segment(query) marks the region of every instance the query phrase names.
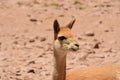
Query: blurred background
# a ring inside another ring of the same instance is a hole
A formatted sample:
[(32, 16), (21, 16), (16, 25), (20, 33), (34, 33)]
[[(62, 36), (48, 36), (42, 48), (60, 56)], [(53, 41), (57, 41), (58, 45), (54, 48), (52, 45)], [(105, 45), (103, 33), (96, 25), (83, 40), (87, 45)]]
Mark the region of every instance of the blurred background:
[(63, 26), (69, 23), (71, 20), (76, 19), (76, 21), (73, 27), (73, 31), (76, 35), (77, 36), (80, 47), (79, 51), (75, 53), (68, 54), (67, 59), (67, 71), (72, 70), (78, 68), (82, 68), (92, 66), (108, 64), (120, 64), (120, 0), (0, 0), (0, 80), (51, 80), (52, 75), (53, 63), (53, 22), (56, 18), (58, 20), (60, 25)]

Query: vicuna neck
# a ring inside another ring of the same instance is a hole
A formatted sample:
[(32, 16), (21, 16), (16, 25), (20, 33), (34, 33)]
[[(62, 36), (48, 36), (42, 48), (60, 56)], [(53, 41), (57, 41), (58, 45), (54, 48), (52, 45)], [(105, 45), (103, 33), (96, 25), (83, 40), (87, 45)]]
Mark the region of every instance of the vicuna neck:
[(54, 67), (53, 80), (66, 80), (66, 52), (61, 50), (56, 50), (54, 47), (54, 58), (55, 60)]

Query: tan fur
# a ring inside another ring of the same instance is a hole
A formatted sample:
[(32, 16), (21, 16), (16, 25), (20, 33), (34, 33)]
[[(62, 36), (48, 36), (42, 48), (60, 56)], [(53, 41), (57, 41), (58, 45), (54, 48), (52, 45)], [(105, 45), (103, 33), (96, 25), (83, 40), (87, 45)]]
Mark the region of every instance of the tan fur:
[(65, 26), (66, 27), (60, 27), (60, 31), (58, 35), (58, 38), (60, 36), (64, 36), (68, 38), (74, 38), (75, 37), (73, 33), (70, 29)]
[(67, 74), (67, 79), (65, 80), (120, 80), (120, 66), (116, 65), (106, 65), (102, 66), (97, 66), (85, 68), (72, 71)]
[[(59, 24), (56, 19), (54, 22), (54, 56), (55, 62), (54, 67), (53, 80), (120, 80), (120, 66), (116, 65), (111, 65), (97, 66), (86, 68), (79, 69), (72, 71), (68, 72), (66, 76), (66, 56), (68, 51), (72, 51), (72, 50), (74, 51), (75, 49), (75, 51), (79, 49), (78, 43), (77, 42), (75, 38), (75, 36), (71, 30), (72, 27), (75, 21), (76, 20), (71, 21), (67, 26), (63, 27), (59, 27)], [(62, 41), (58, 39), (60, 37), (63, 36), (67, 38), (63, 40)]]

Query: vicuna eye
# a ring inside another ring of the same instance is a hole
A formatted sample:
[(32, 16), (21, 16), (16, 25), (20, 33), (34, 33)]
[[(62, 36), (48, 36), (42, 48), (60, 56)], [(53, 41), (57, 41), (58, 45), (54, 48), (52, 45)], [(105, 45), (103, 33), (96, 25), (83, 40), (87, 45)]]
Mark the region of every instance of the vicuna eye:
[(58, 37), (59, 40), (63, 40), (68, 39), (66, 37), (62, 36)]

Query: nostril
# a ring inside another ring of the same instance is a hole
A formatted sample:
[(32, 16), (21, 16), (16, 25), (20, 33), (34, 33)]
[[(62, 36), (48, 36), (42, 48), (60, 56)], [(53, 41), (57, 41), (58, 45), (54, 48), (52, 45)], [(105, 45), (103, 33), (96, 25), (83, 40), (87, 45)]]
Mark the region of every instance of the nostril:
[(79, 47), (78, 43), (77, 45), (76, 43), (75, 46)]

